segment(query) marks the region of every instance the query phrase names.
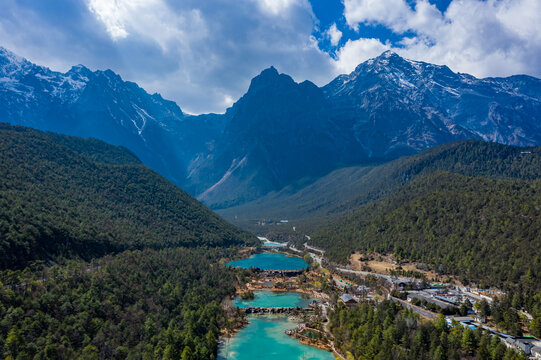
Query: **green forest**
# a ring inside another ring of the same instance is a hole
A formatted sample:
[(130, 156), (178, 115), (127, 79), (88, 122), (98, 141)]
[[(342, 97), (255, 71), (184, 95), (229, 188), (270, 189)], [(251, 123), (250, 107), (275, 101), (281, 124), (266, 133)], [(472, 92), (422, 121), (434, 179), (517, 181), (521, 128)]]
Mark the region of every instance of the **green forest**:
[(404, 186), (420, 177), (439, 171), (443, 171), (461, 175), (501, 179), (535, 180), (541, 177), (541, 147), (524, 148), (476, 140), (465, 140), (457, 142), (443, 144), (414, 155), (404, 157), (376, 167), (364, 177), (362, 185), (356, 193), (350, 194), (347, 201), (332, 211), (334, 213), (357, 208), (369, 202), (378, 200), (392, 194)]
[[(464, 140), (436, 146), (414, 155), (404, 157), (379, 165), (343, 167), (313, 181), (304, 179), (297, 184), (290, 185), (278, 192), (273, 192), (255, 201), (227, 209), (217, 210), (227, 219), (244, 227), (262, 231), (253, 224), (253, 219), (273, 219), (277, 220), (287, 218), (298, 227), (310, 233), (318, 229), (330, 219), (335, 219), (371, 202), (379, 200), (393, 194), (397, 190), (418, 178), (436, 171), (444, 171), (467, 176), (480, 176), (497, 179), (511, 179), (534, 180), (541, 176), (541, 147), (525, 148), (474, 140)], [(274, 227), (274, 231), (286, 230)]]
[(491, 360), (526, 360), (526, 356), (506, 347), (497, 337), (491, 336), (479, 328), (475, 330), (456, 324), (450, 326), (446, 324), (445, 318), (441, 316), (435, 321), (421, 321), (417, 315), (395, 303), (390, 301), (384, 301), (378, 304), (366, 302), (352, 309), (338, 307), (330, 316), (330, 328), (335, 340), (335, 345), (345, 353), (348, 359), (402, 360), (451, 360), (468, 359)]
[[(0, 359), (216, 359), (220, 329), (231, 329), (238, 318), (225, 313), (220, 301), (234, 293), (237, 281), (246, 282), (244, 271), (225, 268), (225, 259), (233, 257), (240, 246), (260, 243), (254, 236), (229, 224), (199, 202), (145, 166), (130, 151), (95, 140), (70, 137), (0, 124), (0, 247)], [(424, 262), (440, 273), (452, 274), (465, 284), (474, 283), (482, 287), (499, 286), (508, 293), (486, 309), (493, 323), (517, 336), (524, 330), (518, 312), (525, 308), (535, 318), (528, 324), (530, 333), (541, 337), (541, 167), (539, 147), (523, 155), (516, 148), (470, 141), (446, 145), (396, 162), (362, 181), (372, 184), (339, 209), (358, 209), (312, 235), (312, 244), (326, 249), (326, 259), (344, 264), (353, 252), (393, 254), (395, 258)], [(392, 302), (364, 303), (351, 310), (339, 306), (331, 313), (329, 326), (338, 348), (354, 359), (524, 359), (482, 331), (447, 326), (441, 318), (435, 322), (422, 321), (415, 315)]]
[(541, 180), (530, 181), (514, 180), (497, 180), (479, 177), (470, 177), (443, 172), (436, 172), (419, 178), (383, 200), (369, 204), (311, 237), (313, 243), (329, 250), (325, 254), (332, 260), (345, 263), (353, 251), (394, 254), (397, 259), (407, 259), (429, 264), (442, 273), (457, 275), (464, 284), (474, 282), (483, 287), (522, 283), (525, 287), (541, 291)]
[[(474, 177), (438, 171), (421, 176), (381, 200), (372, 202), (316, 233), (312, 238), (312, 243), (327, 250), (326, 257), (335, 262), (346, 263), (354, 251), (376, 254), (392, 254), (396, 260), (407, 260), (427, 264), (438, 273), (455, 275), (463, 284), (484, 288), (497, 287), (508, 293), (503, 299), (495, 301), (491, 309), (492, 320), (499, 328), (512, 334), (519, 335), (526, 329), (536, 336), (541, 337), (541, 180), (506, 180), (482, 177)], [(519, 315), (519, 310), (527, 310), (533, 317), (533, 321), (523, 321)]]
[(180, 359), (186, 360), (215, 359), (220, 329), (228, 327), (227, 319), (220, 304), (223, 298), (234, 292), (235, 273), (219, 264), (218, 259), (229, 253), (221, 248), (202, 248), (197, 249), (175, 248), (156, 250), (149, 249), (123, 252), (115, 256), (107, 256), (88, 263), (71, 261), (64, 266), (39, 267), (22, 271), (4, 271), (0, 273), (0, 358), (15, 359)]
[(258, 241), (252, 235), (229, 224), (189, 195), (144, 165), (128, 150), (91, 139), (87, 140), (42, 132), (26, 128), (0, 124), (0, 232), (0, 268), (21, 268), (33, 261), (75, 257), (87, 260), (99, 256), (128, 249), (161, 248), (176, 246), (221, 245), (228, 246)]
[(238, 270), (226, 269), (222, 259), (233, 256), (239, 245), (259, 243), (254, 236), (229, 224), (196, 200), (145, 166), (128, 150), (91, 139), (82, 139), (0, 124), (0, 301), (0, 359), (216, 359), (220, 329), (228, 329), (235, 317), (224, 313), (221, 301), (233, 293)]

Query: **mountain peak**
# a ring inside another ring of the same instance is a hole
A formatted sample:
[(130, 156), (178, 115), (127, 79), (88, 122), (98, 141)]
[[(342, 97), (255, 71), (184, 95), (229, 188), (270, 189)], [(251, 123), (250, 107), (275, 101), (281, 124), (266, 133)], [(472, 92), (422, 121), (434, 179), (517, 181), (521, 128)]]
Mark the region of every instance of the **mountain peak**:
[(295, 84), (294, 80), (290, 76), (286, 74), (280, 74), (277, 69), (273, 66), (265, 69), (258, 75), (252, 79), (248, 92), (248, 93), (255, 90), (268, 87), (269, 85), (273, 85), (281, 84), (277, 86), (279, 86)]
[(276, 68), (272, 65), (271, 66), (263, 70), (261, 73), (262, 74), (268, 73), (269, 74), (279, 75), (279, 74)]
[(398, 54), (390, 50), (386, 50), (377, 57), (380, 58), (392, 58), (401, 57)]
[(0, 46), (0, 75), (7, 77), (10, 77), (28, 67), (32, 64), (22, 57), (19, 56), (5, 48)]
[(383, 52), (378, 56), (367, 60), (359, 64), (351, 74), (362, 72), (367, 70), (365, 69), (376, 68), (387, 68), (391, 64), (395, 65), (397, 64), (409, 62), (409, 60), (406, 60), (396, 53), (390, 50), (388, 50)]
[(85, 66), (81, 64), (78, 65), (72, 66), (72, 68), (66, 73), (69, 74), (76, 74), (84, 76), (87, 76), (93, 72), (88, 68)]
[(269, 81), (271, 81), (278, 78), (280, 75), (276, 68), (274, 66), (270, 66), (262, 71), (259, 75), (254, 78), (254, 79), (258, 78), (262, 80)]
[(9, 51), (9, 50), (2, 46), (0, 46), (0, 56), (15, 56), (13, 52)]
[(411, 61), (406, 59), (402, 57), (396, 53), (390, 50), (387, 50), (379, 55), (378, 57), (371, 59), (366, 62), (370, 65), (375, 64), (379, 64), (388, 66), (390, 64), (394, 65), (399, 64), (411, 63)]
[(4, 63), (20, 64), (20, 65), (24, 64), (29, 63), (26, 59), (5, 48), (1, 46), (0, 47), (0, 59), (6, 59), (6, 61), (4, 61), (0, 62), (0, 65), (4, 65)]
[(83, 71), (90, 70), (87, 67), (81, 64), (76, 65), (72, 66), (71, 70), (74, 71), (78, 72)]

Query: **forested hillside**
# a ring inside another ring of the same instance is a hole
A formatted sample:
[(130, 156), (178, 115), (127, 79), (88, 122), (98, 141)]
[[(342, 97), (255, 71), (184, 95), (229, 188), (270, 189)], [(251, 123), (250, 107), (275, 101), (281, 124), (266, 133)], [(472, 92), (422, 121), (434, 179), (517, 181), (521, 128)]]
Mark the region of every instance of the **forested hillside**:
[(441, 170), (469, 176), (481, 176), (499, 179), (518, 179), (531, 180), (541, 177), (541, 147), (525, 148), (473, 140), (467, 140), (442, 145), (426, 150), (418, 154), (401, 158), (378, 166), (348, 167), (336, 170), (314, 181), (305, 181), (285, 188), (278, 192), (271, 193), (258, 200), (239, 206), (217, 211), (225, 218), (247, 228), (258, 219), (285, 219), (300, 221), (306, 229), (311, 230), (320, 226), (328, 219), (352, 211), (371, 201), (375, 201), (391, 194), (398, 189), (422, 175)]
[(0, 226), (0, 263), (2, 268), (20, 267), (33, 260), (54, 258), (60, 256), (86, 259), (127, 249), (160, 248), (175, 246), (216, 245), (231, 245), (254, 241), (253, 237), (229, 224), (189, 195), (153, 171), (141, 164), (137, 158), (126, 149), (108, 145), (100, 141), (79, 139), (1, 124), (0, 129)]
[(320, 231), (312, 237), (312, 243), (327, 249), (326, 255), (334, 261), (346, 262), (353, 251), (388, 253), (393, 253), (399, 258), (405, 258), (430, 264), (440, 271), (458, 275), (463, 282), (473, 281), (485, 286), (502, 286), (505, 282), (518, 283), (533, 290), (541, 290), (541, 180), (526, 181), (522, 180), (498, 180), (479, 177), (469, 177), (443, 172), (436, 172), (419, 178), (384, 200), (366, 205), (347, 217)]
[(71, 262), (67, 265), (33, 270), (0, 272), (0, 359), (181, 359), (191, 360), (216, 358), (219, 330), (227, 327), (227, 320), (219, 302), (234, 291), (235, 274), (216, 262), (225, 254), (223, 249), (209, 248), (187, 249), (183, 247), (159, 250), (128, 251), (117, 255), (94, 260), (90, 263)]

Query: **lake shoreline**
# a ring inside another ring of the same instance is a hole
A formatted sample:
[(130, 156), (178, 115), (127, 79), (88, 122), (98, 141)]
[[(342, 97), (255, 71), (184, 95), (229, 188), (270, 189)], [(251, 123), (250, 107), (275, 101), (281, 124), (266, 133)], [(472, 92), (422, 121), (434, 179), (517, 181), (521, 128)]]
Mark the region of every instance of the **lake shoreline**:
[[(252, 254), (249, 258), (228, 262), (228, 266), (247, 269), (255, 268), (259, 271), (254, 271), (247, 283), (237, 285), (234, 294), (229, 297), (236, 312), (243, 311), (249, 312), (244, 321), (236, 323), (234, 329), (223, 332), (220, 340), (218, 360), (270, 359), (295, 360), (306, 355), (312, 359), (335, 360), (331, 348), (304, 339), (288, 336), (288, 334), (304, 328), (306, 319), (314, 310), (309, 306), (311, 302), (322, 296), (317, 292), (299, 287), (294, 277), (288, 276), (282, 272), (295, 271), (302, 273), (309, 270), (310, 266), (300, 257), (295, 255), (269, 252)], [(254, 297), (250, 299), (242, 299), (240, 295), (249, 291), (254, 292)], [(293, 309), (293, 314), (281, 313), (285, 309)], [(276, 270), (278, 274), (269, 275), (268, 269)], [(280, 313), (270, 313), (273, 308), (279, 309)], [(251, 313), (260, 309), (266, 313)]]
[(309, 264), (302, 258), (294, 255), (274, 252), (261, 252), (250, 255), (250, 257), (231, 261), (225, 264), (230, 267), (237, 267), (246, 269), (255, 268), (259, 271), (276, 271), (291, 272), (302, 271), (309, 268)]
[[(311, 343), (293, 337), (286, 334), (286, 330), (294, 330), (298, 325), (302, 323), (300, 318), (289, 316), (285, 314), (275, 314), (253, 315), (248, 316), (247, 325), (242, 328), (237, 329), (232, 336), (228, 337), (220, 338), (218, 356), (218, 360), (239, 360), (259, 358), (263, 360), (279, 358), (283, 360), (289, 359), (293, 360), (299, 358), (295, 353), (304, 355), (307, 352), (311, 359), (334, 360), (335, 358), (332, 349), (323, 347), (323, 345)], [(256, 346), (258, 341), (264, 343), (268, 351), (261, 353), (261, 346)], [(243, 335), (246, 338), (238, 338)]]

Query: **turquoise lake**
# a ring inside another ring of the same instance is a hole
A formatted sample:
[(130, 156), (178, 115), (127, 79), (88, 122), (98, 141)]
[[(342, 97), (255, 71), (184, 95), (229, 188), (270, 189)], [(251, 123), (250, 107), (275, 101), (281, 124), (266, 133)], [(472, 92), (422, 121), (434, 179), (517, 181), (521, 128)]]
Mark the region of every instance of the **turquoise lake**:
[(234, 305), (239, 308), (252, 307), (301, 307), (306, 308), (313, 299), (309, 298), (303, 298), (303, 294), (296, 292), (277, 292), (263, 290), (259, 291), (254, 291), (255, 298), (252, 300), (244, 300), (237, 296), (234, 301)]
[(288, 319), (287, 316), (279, 315), (257, 315), (248, 317), (249, 324), (238, 332), (233, 338), (225, 340), (225, 343), (220, 345), (218, 356), (219, 360), (272, 360), (276, 359), (285, 360), (297, 360), (301, 359), (310, 360), (335, 360), (332, 353), (299, 343), (296, 339), (288, 336), (284, 333), (285, 330), (295, 328), (297, 323)]
[(258, 253), (246, 259), (233, 261), (228, 263), (227, 266), (239, 267), (247, 269), (253, 267), (265, 270), (300, 270), (308, 267), (308, 264), (302, 258), (283, 255), (285, 254), (273, 253)]
[(283, 247), (287, 245), (284, 243), (279, 243), (268, 241), (264, 241), (263, 244), (263, 246), (270, 247)]

